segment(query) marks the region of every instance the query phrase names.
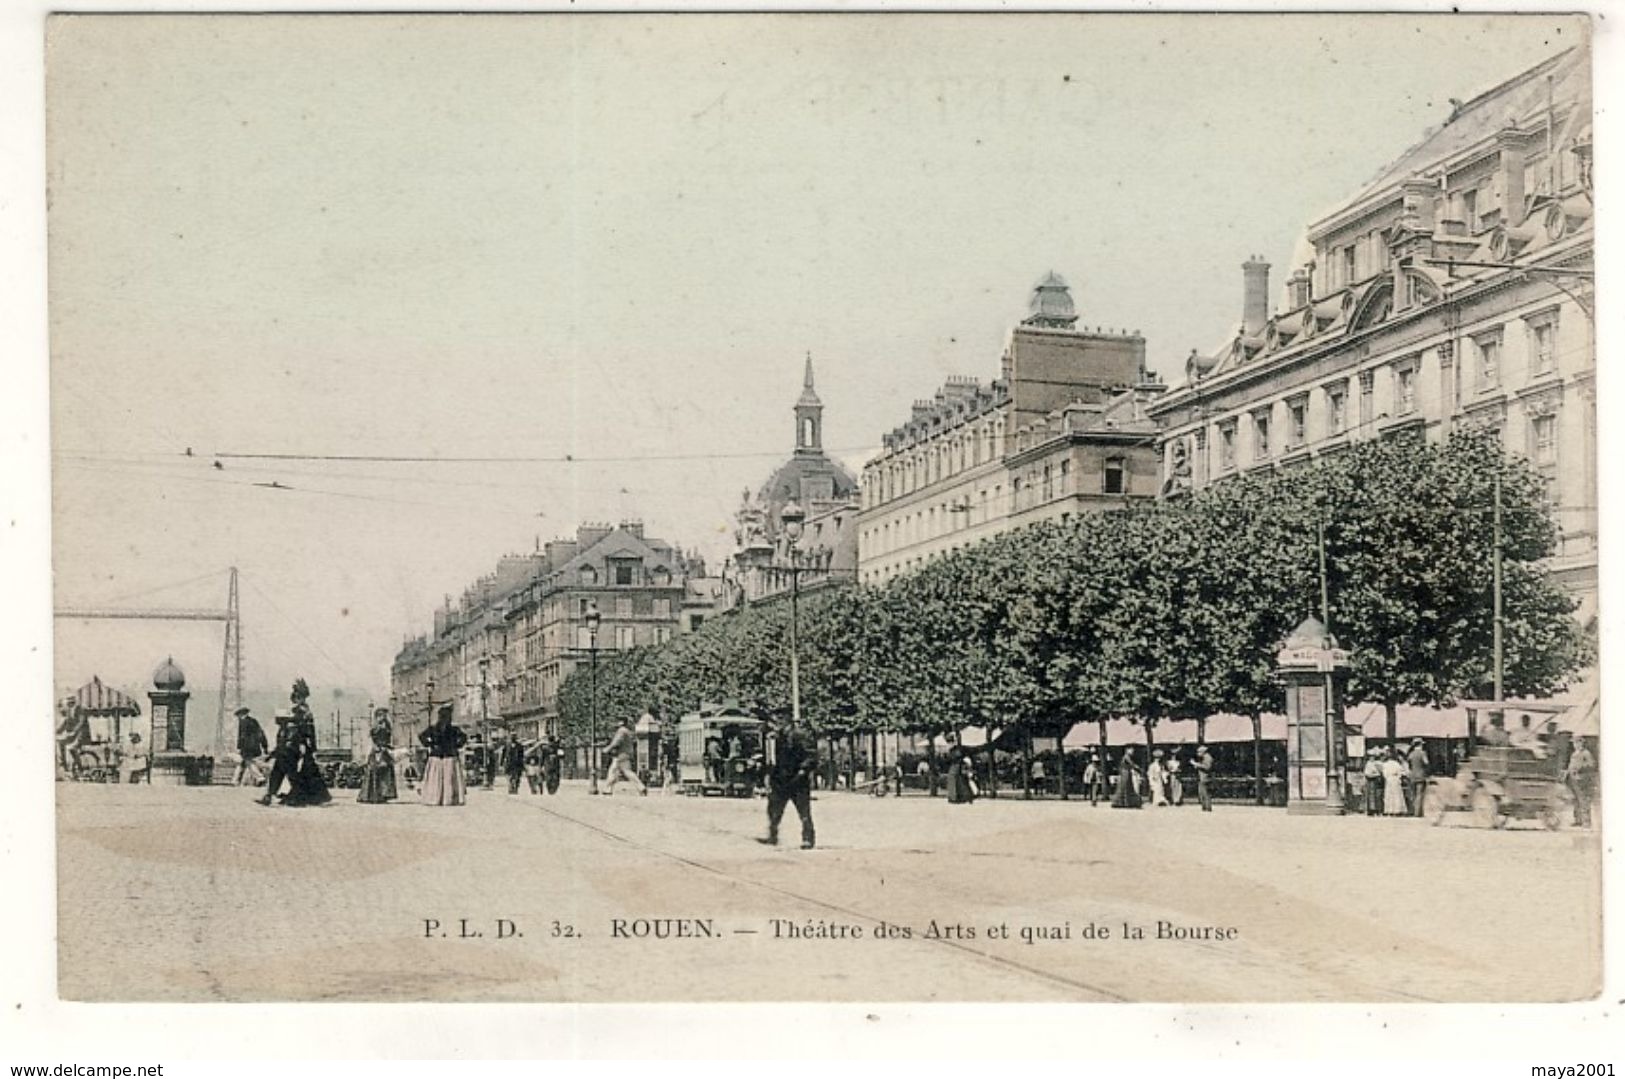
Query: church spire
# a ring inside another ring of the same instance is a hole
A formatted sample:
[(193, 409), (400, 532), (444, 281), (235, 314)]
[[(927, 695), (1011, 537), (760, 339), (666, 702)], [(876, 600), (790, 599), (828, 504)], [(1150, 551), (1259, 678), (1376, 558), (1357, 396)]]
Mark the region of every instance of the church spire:
[(814, 373), (810, 350), (805, 361), (803, 390), (794, 407), (797, 428), (796, 447), (798, 451), (821, 452), (821, 424), (822, 404), (814, 387)]

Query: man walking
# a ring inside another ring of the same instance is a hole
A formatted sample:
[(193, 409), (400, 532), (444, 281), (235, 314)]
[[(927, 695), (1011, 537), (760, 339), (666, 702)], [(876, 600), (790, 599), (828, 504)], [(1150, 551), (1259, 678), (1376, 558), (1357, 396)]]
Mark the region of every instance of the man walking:
[(1209, 749), (1204, 745), (1198, 745), (1194, 766), (1197, 779), (1197, 792), (1201, 810), (1205, 812), (1211, 812), (1213, 807), (1210, 780), (1214, 762)]
[(269, 752), (268, 740), (262, 727), (247, 707), (240, 707), (235, 712), (239, 725), (237, 740), (237, 748), (240, 759), (233, 785), (241, 786), (247, 777), (258, 772), (258, 760)]
[(1083, 777), (1083, 782), (1086, 789), (1090, 805), (1095, 806), (1106, 795), (1106, 781), (1104, 771), (1098, 750), (1091, 750), (1085, 769)]
[(1592, 823), (1592, 804), (1596, 794), (1597, 767), (1595, 759), (1585, 742), (1577, 739), (1564, 774), (1574, 797), (1574, 826), (1589, 828)]
[(640, 795), (647, 795), (647, 787), (632, 769), (631, 760), (635, 745), (635, 736), (630, 725), (623, 719), (618, 726), (612, 738), (607, 751), (611, 759), (608, 776), (608, 783), (603, 793), (607, 795), (613, 794), (615, 786), (622, 779), (628, 780), (637, 784)]
[(1429, 768), (1424, 744), (1422, 738), (1414, 738), (1407, 756), (1407, 775), (1408, 793), (1410, 797), (1410, 815), (1414, 817), (1423, 817), (1425, 793), (1428, 782)]
[(511, 735), (504, 744), (502, 751), (504, 772), (508, 781), (508, 791), (510, 795), (518, 794), (524, 773), (526, 753), (522, 743), (516, 735)]
[(269, 776), (265, 795), (258, 800), (261, 805), (271, 806), (284, 779), (289, 777), (299, 763), (301, 743), (301, 732), (291, 712), (279, 712), (275, 718), (278, 726), (276, 744), (272, 754), (273, 766)]
[(769, 845), (777, 845), (780, 824), (787, 804), (793, 802), (801, 822), (802, 836), (801, 848), (805, 850), (815, 848), (815, 833), (811, 808), (812, 777), (816, 767), (816, 750), (810, 738), (791, 717), (781, 714), (773, 724), (768, 771), (768, 834), (757, 841)]

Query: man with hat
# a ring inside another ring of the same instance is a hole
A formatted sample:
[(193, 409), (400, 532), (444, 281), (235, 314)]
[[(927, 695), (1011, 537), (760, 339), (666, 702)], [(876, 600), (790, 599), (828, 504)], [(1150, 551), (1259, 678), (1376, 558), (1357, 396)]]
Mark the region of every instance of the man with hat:
[(259, 773), (258, 760), (269, 752), (269, 745), (264, 730), (248, 707), (238, 707), (235, 712), (238, 722), (237, 750), (240, 758), (234, 784), (240, 786), (250, 775)]
[(275, 747), (272, 753), (273, 765), (269, 776), (265, 795), (258, 800), (259, 804), (268, 806), (272, 804), (284, 780), (288, 778), (298, 764), (301, 741), (301, 732), (292, 712), (279, 710), (276, 714), (277, 736)]
[(1410, 816), (1423, 817), (1425, 791), (1427, 786), (1429, 772), (1427, 755), (1422, 737), (1413, 738), (1407, 758), (1406, 793), (1409, 799)]
[(618, 781), (626, 780), (636, 783), (640, 795), (647, 796), (647, 786), (632, 768), (632, 759), (636, 743), (635, 735), (629, 721), (623, 717), (617, 727), (607, 749), (610, 760), (607, 785), (602, 793), (611, 796)]
[(781, 712), (773, 717), (769, 749), (767, 810), (768, 834), (757, 841), (769, 845), (777, 845), (779, 829), (786, 805), (793, 802), (801, 822), (802, 850), (813, 849), (815, 845), (815, 832), (811, 807), (812, 778), (816, 767), (816, 749), (811, 739), (790, 714)]
[(1194, 764), (1197, 780), (1197, 793), (1202, 812), (1211, 812), (1213, 807), (1210, 779), (1214, 763), (1210, 750), (1205, 744), (1199, 744)]
[(1091, 806), (1097, 805), (1106, 794), (1105, 775), (1098, 749), (1091, 749), (1083, 776), (1083, 782)]

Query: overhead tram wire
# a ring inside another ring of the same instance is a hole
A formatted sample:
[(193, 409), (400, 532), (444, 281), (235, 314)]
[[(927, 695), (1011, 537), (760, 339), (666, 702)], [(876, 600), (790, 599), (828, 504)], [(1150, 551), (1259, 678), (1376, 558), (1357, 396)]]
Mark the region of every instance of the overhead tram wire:
[[(710, 460), (776, 459), (784, 457), (783, 449), (721, 453), (665, 454), (602, 456), (584, 456), (575, 454), (474, 456), (444, 455), (398, 455), (218, 452), (211, 455), (215, 459), (230, 460), (317, 461), (380, 463), (437, 464), (573, 464), (687, 462)], [(879, 449), (873, 445), (826, 449), (825, 455), (866, 452)]]
[[(576, 485), (554, 485), (525, 482), (506, 482), (411, 475), (392, 476), (381, 473), (359, 473), (326, 471), (291, 471), (286, 467), (273, 467), (266, 465), (235, 465), (229, 469), (216, 470), (231, 475), (263, 475), (267, 476), (346, 480), (395, 484), (419, 484), (459, 488), (476, 487), (489, 489), (563, 493), (579, 489), (609, 493), (628, 490), (621, 484), (580, 488)], [(163, 460), (137, 460), (108, 456), (60, 455), (62, 462), (85, 468), (106, 464), (136, 468), (169, 470), (170, 475), (201, 472), (208, 467), (208, 459), (199, 457), (176, 459), (170, 454)], [(318, 464), (323, 462), (287, 462), (286, 465)]]

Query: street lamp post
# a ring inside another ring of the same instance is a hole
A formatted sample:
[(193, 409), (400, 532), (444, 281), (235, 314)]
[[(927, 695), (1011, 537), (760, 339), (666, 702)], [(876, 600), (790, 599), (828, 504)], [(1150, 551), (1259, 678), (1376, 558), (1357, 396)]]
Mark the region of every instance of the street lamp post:
[(436, 685), (436, 680), (432, 677), (427, 678), (425, 686), (426, 708), (427, 713), (426, 722), (426, 728), (434, 726), (434, 692)]
[(489, 691), (488, 676), (489, 658), (483, 655), (478, 661), (481, 708), (480, 731), (482, 748), (481, 765), (484, 776), (483, 786), (487, 789), (493, 788), (495, 770), (492, 759), (488, 713), (488, 695)]
[(790, 668), (791, 682), (791, 704), (793, 721), (799, 726), (801, 719), (801, 706), (799, 682), (798, 626), (799, 618), (799, 576), (802, 568), (798, 560), (798, 544), (801, 537), (805, 514), (796, 502), (791, 500), (780, 510), (780, 517), (786, 539), (786, 556), (784, 568), (791, 576)]
[(590, 775), (589, 794), (595, 795), (599, 794), (598, 777), (598, 751), (596, 673), (598, 646), (598, 634), (601, 624), (601, 616), (596, 602), (589, 601), (584, 619), (589, 635), (590, 679), (590, 700), (589, 759)]

